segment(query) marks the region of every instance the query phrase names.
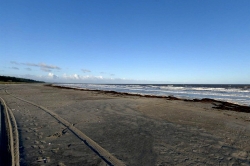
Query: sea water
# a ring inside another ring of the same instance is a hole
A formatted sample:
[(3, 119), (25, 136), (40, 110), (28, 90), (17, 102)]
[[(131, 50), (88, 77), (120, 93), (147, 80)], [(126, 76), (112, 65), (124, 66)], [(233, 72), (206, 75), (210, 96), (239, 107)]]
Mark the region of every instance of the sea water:
[(110, 91), (123, 92), (135, 94), (165, 96), (173, 96), (186, 99), (197, 99), (208, 98), (235, 103), (242, 105), (250, 106), (250, 85), (242, 85), (244, 84), (238, 85), (231, 85), (225, 84), (221, 85), (215, 84), (206, 84), (208, 85), (202, 84), (57, 84), (62, 86), (79, 88), (93, 90), (99, 90)]

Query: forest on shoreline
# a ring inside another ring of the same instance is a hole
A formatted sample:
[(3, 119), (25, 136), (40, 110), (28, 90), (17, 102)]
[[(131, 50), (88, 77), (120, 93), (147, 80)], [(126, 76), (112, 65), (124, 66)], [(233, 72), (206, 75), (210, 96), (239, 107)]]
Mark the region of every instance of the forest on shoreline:
[(38, 81), (30, 79), (22, 78), (7, 76), (0, 76), (0, 82), (9, 83), (45, 83), (41, 81)]

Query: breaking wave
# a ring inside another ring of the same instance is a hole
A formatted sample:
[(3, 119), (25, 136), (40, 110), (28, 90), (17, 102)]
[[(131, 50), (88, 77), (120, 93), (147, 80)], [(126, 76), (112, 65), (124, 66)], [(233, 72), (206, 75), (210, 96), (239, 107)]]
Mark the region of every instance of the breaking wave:
[(96, 90), (115, 91), (119, 92), (123, 92), (137, 94), (159, 95), (160, 96), (174, 96), (182, 98), (192, 99), (196, 99), (209, 98), (224, 101), (250, 106), (250, 85), (203, 85), (197, 84), (189, 85), (191, 84), (183, 85), (178, 84), (170, 85), (160, 85), (138, 84), (134, 85), (130, 84), (57, 84), (63, 86), (79, 88), (83, 89)]

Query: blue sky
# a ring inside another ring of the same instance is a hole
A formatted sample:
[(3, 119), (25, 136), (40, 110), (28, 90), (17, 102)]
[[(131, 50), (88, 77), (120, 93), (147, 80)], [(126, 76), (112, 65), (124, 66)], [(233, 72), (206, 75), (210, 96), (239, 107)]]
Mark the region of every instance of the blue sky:
[(244, 83), (250, 84), (250, 0), (244, 0), (154, 0), (61, 0), (1, 0), (0, 5), (0, 57), (1, 61), (0, 68), (0, 75), (16, 76), (52, 82), (135, 83)]

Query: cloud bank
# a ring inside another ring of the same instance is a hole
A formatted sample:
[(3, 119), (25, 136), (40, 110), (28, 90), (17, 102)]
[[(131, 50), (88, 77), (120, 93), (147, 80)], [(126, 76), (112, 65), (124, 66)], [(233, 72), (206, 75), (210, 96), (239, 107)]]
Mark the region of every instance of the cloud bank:
[(32, 79), (40, 81), (44, 81), (50, 83), (87, 83), (106, 84), (131, 84), (152, 83), (152, 82), (145, 80), (137, 80), (121, 78), (117, 78), (98, 76), (89, 75), (85, 76), (77, 74), (64, 74), (60, 76), (53, 74), (55, 73), (50, 72), (46, 75), (40, 75), (40, 76), (28, 74), (24, 75), (12, 75), (15, 76), (25, 78)]
[[(122, 78), (115, 78), (115, 74), (103, 72), (100, 72), (100, 75), (92, 75), (90, 70), (86, 69), (81, 69), (82, 76), (81, 74), (66, 74), (66, 73), (58, 75), (54, 74), (54, 72), (58, 72), (58, 71), (62, 72), (61, 68), (58, 66), (54, 65), (50, 65), (43, 63), (22, 63), (14, 61), (9, 62), (14, 65), (18, 66), (18, 67), (12, 67), (12, 69), (19, 70), (19, 65), (20, 66), (26, 66), (25, 70), (29, 72), (30, 74), (16, 75), (11, 75), (13, 76), (20, 77), (37, 80), (39, 81), (43, 81), (51, 83), (87, 83), (108, 84), (129, 84), (154, 83), (151, 81), (152, 82), (145, 80), (138, 80)], [(46, 74), (35, 75), (31, 74), (34, 68), (40, 68), (41, 71), (46, 72)]]
[(22, 65), (34, 67), (39, 67), (42, 71), (47, 72), (51, 72), (53, 70), (61, 70), (61, 68), (57, 66), (53, 65), (49, 65), (44, 63), (20, 63), (15, 61), (11, 61), (10, 63), (16, 65)]
[(18, 70), (20, 69), (16, 67), (12, 67), (12, 69), (17, 70)]
[(82, 69), (83, 74), (84, 73), (87, 73), (92, 72), (90, 70), (86, 69)]

